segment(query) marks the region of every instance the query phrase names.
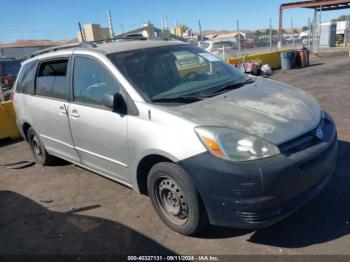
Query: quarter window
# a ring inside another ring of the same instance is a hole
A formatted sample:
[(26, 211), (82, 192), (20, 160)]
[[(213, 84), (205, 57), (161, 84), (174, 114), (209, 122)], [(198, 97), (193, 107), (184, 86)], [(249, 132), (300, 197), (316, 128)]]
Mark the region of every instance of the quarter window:
[(60, 60), (57, 60), (45, 62), (41, 64), (39, 70), (38, 75), (36, 81), (36, 95), (45, 96), (60, 99), (66, 99), (67, 95), (67, 73), (68, 59), (64, 59)]
[(16, 92), (21, 93), (29, 94), (33, 94), (34, 92), (34, 83), (35, 75), (37, 67), (37, 61), (33, 61), (25, 64), (20, 72), (20, 74), (18, 77), (18, 83), (16, 88)]
[(111, 92), (116, 93), (120, 91), (120, 87), (118, 83), (112, 74), (108, 70), (104, 65), (93, 59), (85, 57), (76, 57), (74, 64), (74, 83), (73, 87), (74, 95), (74, 101), (78, 102), (91, 104), (96, 105), (103, 105), (102, 101), (104, 94)]

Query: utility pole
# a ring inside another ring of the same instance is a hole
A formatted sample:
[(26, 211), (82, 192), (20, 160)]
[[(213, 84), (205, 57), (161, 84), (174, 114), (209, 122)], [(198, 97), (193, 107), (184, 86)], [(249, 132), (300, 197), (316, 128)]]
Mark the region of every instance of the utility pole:
[(317, 50), (316, 49), (317, 45), (318, 29), (317, 14), (317, 10), (315, 8), (314, 11), (314, 15), (313, 24), (312, 33), (312, 37), (313, 41), (312, 39), (313, 52), (315, 52), (315, 54)]
[(238, 56), (240, 56), (241, 52), (241, 38), (239, 25), (239, 21), (237, 18), (237, 26), (238, 40)]
[(350, 30), (350, 15), (348, 15), (348, 19), (347, 19), (345, 31), (344, 38), (344, 46), (347, 47), (348, 41)]
[(311, 47), (311, 22), (309, 17), (308, 19), (308, 47), (309, 51)]
[(320, 52), (321, 38), (322, 31), (321, 33), (322, 29), (322, 4), (320, 7), (320, 14), (319, 12), (320, 16), (319, 19), (320, 21), (318, 22), (319, 30), (318, 29), (319, 35), (317, 45), (317, 54), (321, 53)]
[(203, 44), (203, 36), (202, 31), (201, 22), (202, 21), (198, 20), (199, 29), (200, 39), (200, 45), (202, 48)]
[(318, 34), (317, 49), (317, 54), (319, 54), (320, 45), (321, 35), (321, 31), (322, 15), (322, 4), (320, 7), (318, 23)]
[(282, 30), (283, 24), (282, 25), (283, 19), (283, 10), (280, 6), (279, 13), (279, 28), (278, 32), (279, 36), (278, 48), (281, 48), (282, 46), (282, 32), (283, 28)]
[(108, 10), (108, 16), (109, 28), (110, 38), (113, 38), (114, 36), (113, 27), (112, 18), (110, 10)]
[(294, 30), (293, 20), (291, 17), (291, 23), (292, 37), (293, 49), (295, 49), (295, 45)]
[(272, 20), (270, 17), (270, 22), (269, 27), (270, 25), (270, 33), (269, 31), (270, 35), (270, 51), (272, 51)]

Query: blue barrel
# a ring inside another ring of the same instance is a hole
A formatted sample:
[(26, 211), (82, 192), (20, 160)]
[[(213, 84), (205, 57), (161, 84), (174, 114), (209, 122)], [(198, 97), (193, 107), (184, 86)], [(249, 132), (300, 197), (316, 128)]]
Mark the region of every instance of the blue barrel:
[(284, 52), (280, 52), (281, 64), (282, 71), (283, 70), (288, 70), (294, 67), (295, 59), (295, 51), (282, 51)]

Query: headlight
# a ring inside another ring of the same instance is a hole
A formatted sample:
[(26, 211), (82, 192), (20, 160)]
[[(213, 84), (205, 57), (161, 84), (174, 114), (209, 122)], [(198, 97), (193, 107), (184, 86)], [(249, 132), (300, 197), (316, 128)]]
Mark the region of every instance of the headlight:
[(244, 161), (260, 159), (276, 155), (280, 153), (279, 149), (274, 145), (262, 139), (243, 133), (228, 128), (218, 127), (196, 127), (195, 130), (200, 139), (210, 152), (216, 156), (222, 158), (233, 161)]

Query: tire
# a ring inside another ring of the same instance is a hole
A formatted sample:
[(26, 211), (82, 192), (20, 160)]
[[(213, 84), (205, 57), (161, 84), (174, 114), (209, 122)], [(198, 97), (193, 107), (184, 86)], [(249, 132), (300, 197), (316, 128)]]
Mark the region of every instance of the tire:
[(55, 158), (48, 153), (44, 147), (44, 146), (39, 136), (31, 126), (28, 130), (28, 141), (35, 160), (38, 165), (44, 166), (48, 165), (54, 162)]
[(148, 192), (154, 209), (165, 224), (176, 232), (185, 235), (193, 235), (197, 233), (208, 224), (208, 220), (205, 208), (200, 197), (189, 176), (181, 167), (176, 164), (167, 162), (162, 162), (153, 166), (148, 175), (147, 184)]
[(309, 40), (308, 39), (307, 37), (303, 37), (301, 40), (301, 42), (304, 46), (308, 45)]

